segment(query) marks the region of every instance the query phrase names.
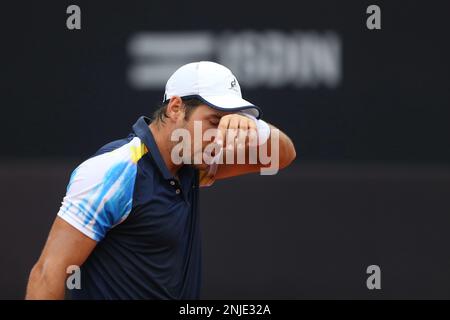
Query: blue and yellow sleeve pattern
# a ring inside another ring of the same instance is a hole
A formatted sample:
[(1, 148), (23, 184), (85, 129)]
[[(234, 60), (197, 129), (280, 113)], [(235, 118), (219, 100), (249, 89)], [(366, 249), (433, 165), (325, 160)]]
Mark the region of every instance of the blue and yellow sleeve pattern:
[(89, 237), (97, 241), (101, 241), (109, 230), (126, 219), (132, 209), (133, 194), (137, 170), (137, 163), (142, 156), (146, 154), (148, 150), (138, 137), (134, 137), (130, 142), (112, 151), (96, 156), (85, 161), (73, 171), (58, 216)]

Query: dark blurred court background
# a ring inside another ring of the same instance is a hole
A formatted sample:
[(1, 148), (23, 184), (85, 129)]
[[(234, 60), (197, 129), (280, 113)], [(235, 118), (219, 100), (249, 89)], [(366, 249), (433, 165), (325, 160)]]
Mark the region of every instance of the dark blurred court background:
[[(276, 176), (251, 175), (221, 182), (201, 192), (201, 209), (204, 246), (204, 298), (272, 298), (276, 299), (333, 298), (450, 298), (450, 150), (449, 146), (450, 84), (449, 3), (441, 1), (221, 1), (191, 1), (61, 1), (17, 2), (2, 5), (1, 32), (1, 111), (0, 186), (1, 202), (0, 265), (0, 299), (19, 299), (23, 297), (29, 271), (39, 255), (52, 222), (59, 208), (71, 171), (106, 142), (126, 136), (137, 117), (150, 114), (162, 98), (166, 78), (181, 65), (192, 61), (211, 60), (227, 65), (238, 76), (245, 98), (262, 107), (265, 119), (284, 130), (294, 140), (298, 155), (294, 164)], [(81, 7), (81, 30), (71, 31), (66, 28), (66, 9), (71, 3)], [(366, 286), (366, 268), (373, 263), (381, 267), (381, 290), (368, 290)], [(381, 7), (381, 30), (368, 30), (366, 9), (372, 3)]]

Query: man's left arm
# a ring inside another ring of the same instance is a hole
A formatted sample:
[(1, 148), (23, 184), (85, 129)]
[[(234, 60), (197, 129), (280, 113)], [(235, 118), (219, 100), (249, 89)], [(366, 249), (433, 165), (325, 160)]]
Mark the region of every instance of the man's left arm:
[[(223, 144), (224, 155), (224, 163), (218, 165), (214, 178), (215, 180), (228, 178), (240, 175), (262, 171), (260, 169), (271, 167), (274, 161), (276, 162), (277, 170), (287, 167), (296, 158), (296, 151), (293, 143), (289, 137), (283, 132), (271, 124), (267, 124), (266, 130), (270, 130), (270, 134), (266, 131), (265, 136), (266, 141), (257, 147), (257, 156), (256, 163), (250, 161), (251, 144), (250, 143), (250, 133), (252, 129), (260, 139), (262, 132), (258, 132), (258, 126), (254, 119), (238, 114), (231, 114), (221, 118), (218, 128), (221, 133), (219, 136), (225, 139), (219, 139), (219, 143)], [(226, 149), (234, 148), (234, 158), (231, 164), (226, 164)], [(237, 157), (239, 149), (245, 148), (245, 163), (237, 163)], [(266, 155), (265, 159), (262, 159), (261, 154)], [(266, 160), (270, 160), (269, 164)]]

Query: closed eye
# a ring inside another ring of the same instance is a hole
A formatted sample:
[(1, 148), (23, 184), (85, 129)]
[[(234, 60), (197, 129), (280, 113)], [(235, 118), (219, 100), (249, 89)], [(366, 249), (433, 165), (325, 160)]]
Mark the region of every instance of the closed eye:
[(211, 124), (213, 126), (218, 126), (218, 125), (220, 122), (221, 117), (217, 115), (214, 115), (209, 118), (210, 125)]

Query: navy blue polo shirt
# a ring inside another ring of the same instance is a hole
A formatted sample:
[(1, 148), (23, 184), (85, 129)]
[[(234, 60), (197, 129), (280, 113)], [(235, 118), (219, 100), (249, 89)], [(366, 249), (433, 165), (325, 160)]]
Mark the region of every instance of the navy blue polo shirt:
[(213, 181), (205, 181), (205, 173), (191, 166), (182, 166), (175, 177), (170, 173), (165, 164), (149, 127), (150, 119), (141, 116), (133, 127), (133, 132), (126, 138), (112, 142), (104, 146), (93, 156), (77, 167), (72, 174), (58, 216), (87, 236), (98, 242), (95, 248), (81, 268), (81, 289), (72, 289), (71, 294), (74, 299), (196, 299), (200, 297), (201, 277), (201, 242), (198, 207), (199, 195), (199, 185), (209, 185)]

